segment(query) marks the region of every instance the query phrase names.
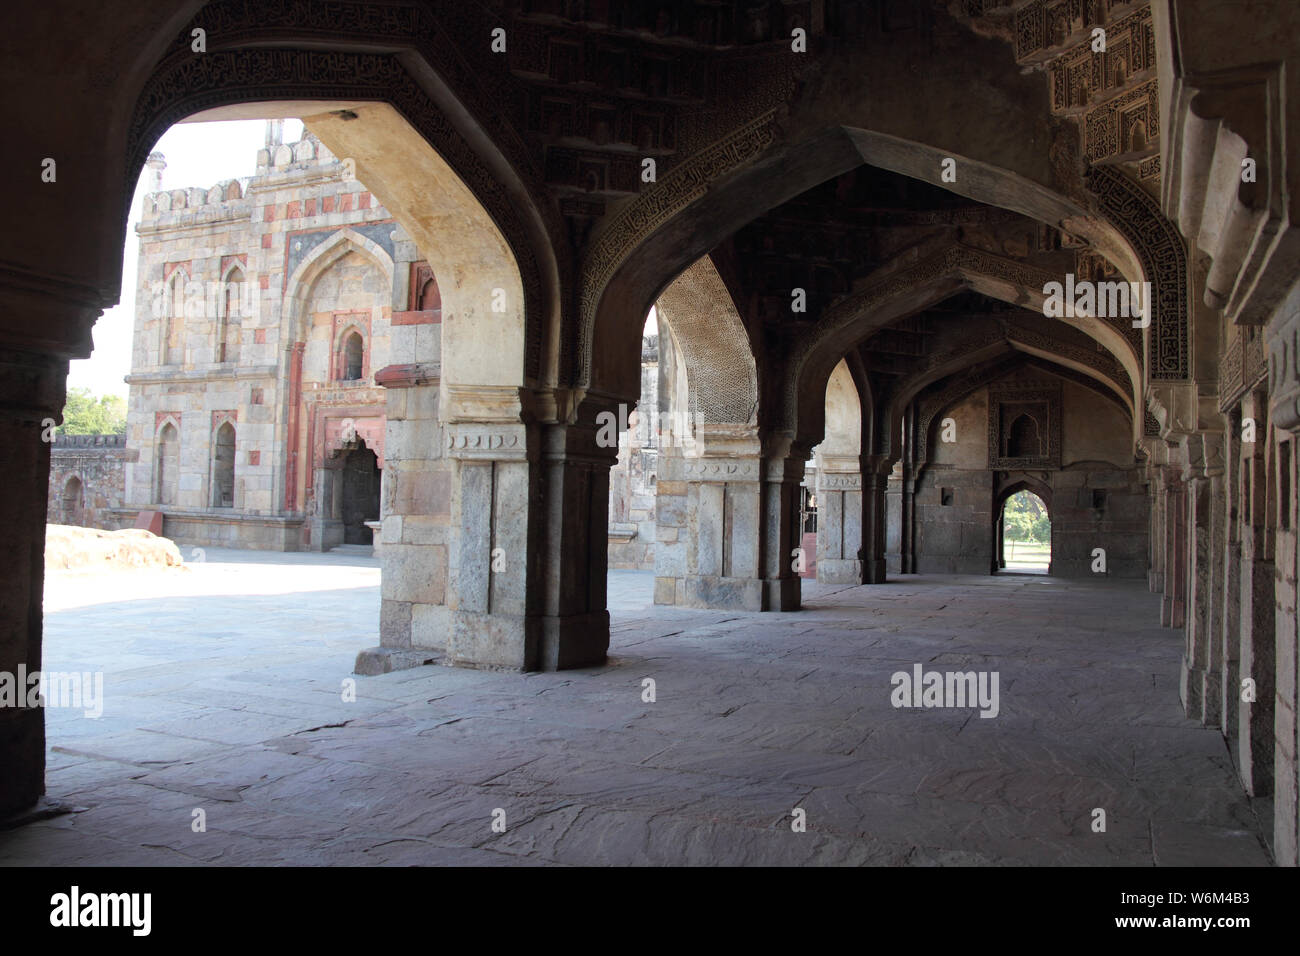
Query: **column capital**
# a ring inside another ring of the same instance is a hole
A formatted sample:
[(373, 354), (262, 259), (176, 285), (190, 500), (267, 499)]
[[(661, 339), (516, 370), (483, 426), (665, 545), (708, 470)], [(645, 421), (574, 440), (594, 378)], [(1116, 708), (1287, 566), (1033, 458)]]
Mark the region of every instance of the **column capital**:
[(93, 347), (91, 329), (107, 303), (99, 291), (70, 278), (42, 274), (7, 263), (0, 263), (0, 348), (32, 350), (57, 356), (64, 359), (89, 357)]
[(1205, 479), (1221, 475), (1224, 469), (1223, 433), (1218, 431), (1201, 431), (1188, 436), (1184, 442), (1185, 462), (1181, 476), (1187, 480)]
[(68, 361), (60, 356), (0, 348), (0, 416), (25, 424), (38, 424), (48, 418), (59, 419), (65, 402)]

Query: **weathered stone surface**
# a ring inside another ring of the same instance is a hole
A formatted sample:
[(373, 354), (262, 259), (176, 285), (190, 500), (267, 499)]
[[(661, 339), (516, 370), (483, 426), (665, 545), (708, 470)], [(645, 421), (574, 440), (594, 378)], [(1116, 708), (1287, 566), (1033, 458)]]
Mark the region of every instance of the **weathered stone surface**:
[[(441, 667), (403, 669), (411, 652), (380, 648), (362, 652), (375, 676), (357, 677), (355, 703), (340, 693), (379, 597), (374, 559), (214, 553), (187, 578), (197, 595), (180, 602), (163, 579), (92, 591), (54, 579), (46, 605), (54, 668), (76, 661), (106, 671), (107, 705), (101, 721), (51, 709), (50, 798), (88, 809), (0, 832), (0, 864), (26, 864), (529, 863), (592, 865), (1258, 865), (1267, 863), (1251, 801), (1240, 792), (1219, 735), (1180, 715), (1174, 695), (1181, 641), (1148, 621), (1155, 596), (1121, 582), (925, 577), (894, 584), (809, 590), (797, 616), (653, 608), (649, 573), (613, 573), (611, 667), (566, 673), (509, 674)], [(931, 668), (1000, 672), (1000, 715), (983, 720), (968, 708), (894, 708), (890, 676), (915, 661)], [(251, 577), (265, 593), (230, 607), (212, 592)], [(310, 630), (270, 615), (271, 608), (313, 617)], [(190, 831), (189, 810), (207, 809), (207, 833)], [(191, 639), (183, 651), (164, 634), (183, 622)], [(1107, 833), (1092, 832), (1091, 810), (1108, 809)], [(240, 655), (213, 655), (208, 646), (234, 640)], [(796, 807), (806, 812), (806, 833), (790, 828)], [(656, 680), (655, 701), (642, 699), (644, 677)], [(496, 809), (505, 811), (506, 832), (491, 829)]]

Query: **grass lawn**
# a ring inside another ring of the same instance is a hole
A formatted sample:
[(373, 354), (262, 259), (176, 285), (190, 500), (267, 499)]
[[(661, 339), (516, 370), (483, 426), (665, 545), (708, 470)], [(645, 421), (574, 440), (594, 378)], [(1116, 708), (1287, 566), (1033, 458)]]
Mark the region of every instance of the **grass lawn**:
[(1046, 570), (1051, 555), (1050, 544), (1027, 541), (1014, 541), (1008, 538), (1004, 543), (1004, 555), (1007, 570)]

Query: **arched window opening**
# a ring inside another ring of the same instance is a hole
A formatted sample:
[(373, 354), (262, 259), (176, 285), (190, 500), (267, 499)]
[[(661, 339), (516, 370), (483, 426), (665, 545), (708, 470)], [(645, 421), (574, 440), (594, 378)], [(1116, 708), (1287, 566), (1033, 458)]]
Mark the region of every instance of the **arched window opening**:
[(1012, 458), (1032, 458), (1041, 457), (1042, 453), (1037, 422), (1030, 415), (1023, 414), (1014, 419), (1008, 434), (1006, 456)]
[(434, 277), (430, 276), (422, 285), (417, 296), (417, 309), (422, 310), (440, 310), (441, 306), (440, 292)]
[(361, 336), (358, 332), (353, 332), (347, 335), (344, 345), (344, 380), (355, 381), (362, 379), (364, 345)]
[(219, 363), (237, 363), (239, 359), (240, 340), (243, 312), (244, 278), (242, 271), (237, 266), (228, 273), (222, 291), (221, 319), (218, 332), (217, 359)]
[(185, 311), (187, 275), (178, 269), (171, 282), (170, 300), (168, 314), (163, 322), (163, 339), (161, 345), (160, 356), (162, 364), (170, 366), (184, 364)]
[(179, 469), (179, 435), (174, 425), (169, 422), (160, 430), (158, 442), (155, 499), (161, 505), (177, 505)]
[(211, 503), (212, 507), (234, 508), (234, 472), (236, 441), (235, 429), (230, 422), (225, 422), (218, 429), (213, 441), (212, 475), (212, 498)]

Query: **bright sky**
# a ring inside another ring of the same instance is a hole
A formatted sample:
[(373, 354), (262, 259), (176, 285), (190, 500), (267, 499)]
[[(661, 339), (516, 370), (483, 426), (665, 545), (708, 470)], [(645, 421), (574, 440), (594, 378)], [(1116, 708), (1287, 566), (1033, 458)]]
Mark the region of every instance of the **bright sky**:
[[(168, 130), (153, 148), (163, 153), (167, 164), (163, 174), (163, 189), (199, 187), (206, 189), (223, 180), (250, 176), (255, 173), (257, 151), (265, 144), (265, 121), (255, 121), (179, 124)], [(102, 315), (93, 328), (94, 350), (90, 359), (71, 362), (68, 386), (90, 388), (94, 394), (116, 394), (126, 397), (127, 387), (123, 380), (130, 370), (133, 318), (135, 313), (136, 271), (139, 242), (136, 231), (146, 179), (142, 173), (132, 204), (125, 243), (122, 292), (119, 304)], [(301, 138), (301, 121), (285, 120), (283, 137), (285, 142), (294, 142)]]

